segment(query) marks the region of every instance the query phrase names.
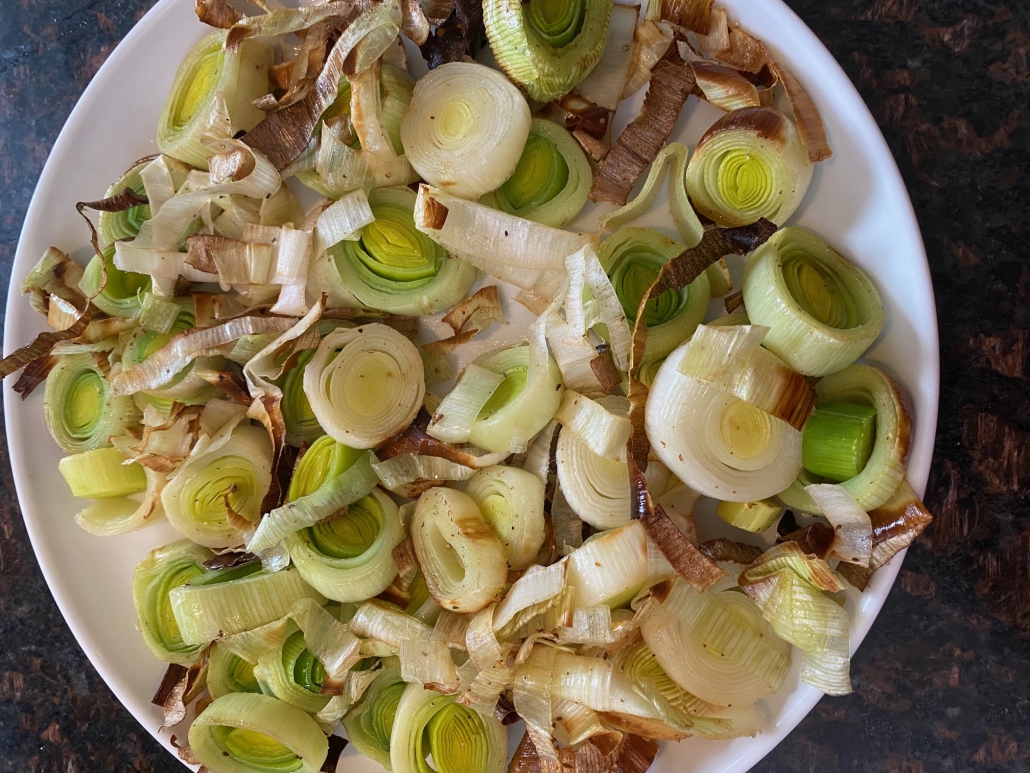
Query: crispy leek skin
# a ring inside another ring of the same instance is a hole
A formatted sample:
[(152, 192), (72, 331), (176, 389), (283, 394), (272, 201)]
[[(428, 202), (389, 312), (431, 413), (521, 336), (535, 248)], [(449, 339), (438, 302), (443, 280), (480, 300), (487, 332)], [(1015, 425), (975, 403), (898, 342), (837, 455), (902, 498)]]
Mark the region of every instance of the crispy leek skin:
[(47, 377), (44, 398), (44, 416), (50, 433), (60, 448), (68, 453), (76, 454), (110, 446), (110, 437), (138, 424), (140, 415), (131, 397), (110, 398), (110, 386), (91, 354), (75, 354), (62, 357)]
[(204, 644), (185, 645), (173, 614), (169, 596), (171, 590), (206, 573), (203, 563), (215, 556), (211, 551), (187, 540), (181, 540), (151, 551), (135, 569), (132, 580), (133, 599), (141, 633), (147, 645), (158, 659), (187, 666), (200, 658)]
[[(503, 773), (507, 758), (507, 732), (499, 721), (456, 703), (454, 695), (445, 695), (424, 688), (418, 684), (410, 684), (405, 689), (396, 708), (390, 742), (390, 760), (393, 773), (424, 773), (433, 768), (440, 773)], [(427, 760), (431, 756), (434, 767), (430, 769)]]
[[(117, 212), (100, 211), (97, 229), (102, 243), (109, 245), (119, 240), (135, 238), (143, 222), (151, 218), (151, 209), (149, 204), (139, 204), (130, 209)], [(148, 158), (137, 163), (108, 188), (105, 198), (115, 196), (128, 187), (138, 196), (146, 196), (145, 185), (140, 173), (152, 160)]]
[(534, 117), (527, 141), (514, 172), (497, 190), (483, 197), (480, 202), (517, 216), (556, 228), (562, 228), (572, 222), (586, 204), (593, 176), (589, 161), (581, 146), (565, 129), (554, 122)]
[(213, 154), (203, 145), (206, 138), (225, 139), (233, 137), (237, 132), (250, 130), (264, 118), (264, 112), (253, 106), (252, 101), (269, 92), (268, 69), (273, 60), (273, 49), (261, 40), (247, 40), (235, 54), (224, 51), (225, 31), (215, 31), (199, 42), (189, 53), (180, 65), (158, 126), (157, 144), (162, 153), (185, 162), (199, 169), (207, 169), (207, 157)]
[(342, 720), (350, 742), (363, 754), (391, 770), (391, 736), (400, 699), (407, 686), (401, 678), (399, 662), (393, 658), (383, 659), (383, 666), (359, 702)]
[(498, 64), (513, 81), (523, 87), (532, 99), (548, 103), (565, 95), (594, 68), (604, 51), (613, 5), (611, 0), (535, 0), (525, 4), (517, 0), (487, 0), (484, 4), (484, 22), (491, 49)]
[(813, 168), (793, 122), (773, 108), (755, 107), (733, 111), (716, 122), (700, 139), (686, 170), (687, 191), (697, 210), (720, 225), (728, 227), (747, 225), (763, 217), (777, 224), (785, 222), (800, 204), (810, 182)]
[[(95, 255), (87, 265), (80, 283), (81, 290), (87, 296), (93, 296), (93, 303), (104, 312), (112, 316), (129, 318), (140, 316), (143, 295), (150, 291), (152, 283), (151, 277), (139, 273), (123, 271), (114, 265), (115, 247), (111, 244), (103, 249), (103, 267), (100, 256)], [(106, 266), (106, 283), (104, 279), (104, 270)]]
[(415, 316), (433, 314), (450, 308), (466, 297), (477, 276), (476, 268), (459, 259), (450, 257), (444, 249), (416, 229), (413, 218), (416, 195), (410, 188), (374, 188), (367, 197), (376, 221), (362, 228), (358, 241), (342, 240), (315, 262), (314, 279), (317, 284), (327, 283), (331, 301), (340, 305), (376, 309), (390, 313)]
[(811, 376), (823, 376), (836, 372), (853, 363), (872, 345), (884, 326), (885, 314), (880, 296), (867, 274), (842, 256), (810, 230), (802, 227), (790, 227), (777, 232), (751, 256), (744, 275), (743, 296), (749, 317), (753, 323), (770, 327), (763, 344), (801, 374)]
[(324, 521), (290, 535), (285, 541), (292, 561), (307, 583), (330, 599), (343, 602), (359, 602), (380, 594), (389, 587), (397, 573), (397, 567), (391, 552), (404, 538), (397, 506), (389, 496), (377, 489), (370, 495), (349, 506), (346, 510)]
[(261, 694), (235, 693), (216, 698), (191, 724), (188, 737), (189, 746), (197, 760), (214, 773), (243, 773), (247, 771), (275, 771), (307, 773), (318, 773), (328, 754), (328, 742), (318, 724), (302, 710)]
[[(651, 229), (626, 226), (602, 242), (598, 251), (598, 258), (609, 277), (629, 322), (633, 324), (641, 300), (657, 277), (662, 266), (686, 250), (685, 245)], [(670, 352), (691, 336), (706, 314), (710, 297), (710, 289), (707, 274), (703, 273), (682, 290), (670, 290), (647, 303), (645, 319), (649, 331), (642, 365), (665, 358)]]

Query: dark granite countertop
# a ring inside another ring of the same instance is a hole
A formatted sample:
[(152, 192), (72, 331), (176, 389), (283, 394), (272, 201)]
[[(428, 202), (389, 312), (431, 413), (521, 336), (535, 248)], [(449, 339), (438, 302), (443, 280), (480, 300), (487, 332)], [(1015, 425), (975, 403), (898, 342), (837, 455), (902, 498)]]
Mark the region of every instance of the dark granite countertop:
[[(853, 663), (854, 695), (823, 701), (778, 748), (754, 769), (766, 773), (1030, 771), (1030, 291), (1030, 0), (787, 0), (842, 64), (872, 110), (900, 166), (922, 228), (932, 272), (941, 329), (942, 391), (936, 450), (927, 501), (937, 520), (911, 551), (888, 601)], [(115, 699), (75, 643), (39, 572), (21, 519), (4, 442), (0, 445), (0, 771), (81, 773), (96, 771), (179, 771), (184, 769), (160, 748)], [(0, 27), (0, 286), (6, 286), (25, 209), (50, 148), (77, 98), (115, 45), (152, 4), (151, 0), (1, 0)]]

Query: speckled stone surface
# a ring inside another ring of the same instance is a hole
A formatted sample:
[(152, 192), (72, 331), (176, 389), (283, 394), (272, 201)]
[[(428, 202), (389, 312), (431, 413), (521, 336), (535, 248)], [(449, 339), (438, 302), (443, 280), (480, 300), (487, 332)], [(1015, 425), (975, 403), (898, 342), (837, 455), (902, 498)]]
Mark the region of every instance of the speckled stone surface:
[[(930, 260), (941, 327), (942, 391), (937, 445), (927, 501), (937, 520), (912, 550), (883, 611), (853, 663), (854, 695), (825, 701), (756, 769), (762, 773), (919, 773), (954, 772), (1015, 773), (1030, 769), (1030, 239), (1030, 0), (788, 0), (844, 67), (875, 115), (901, 168), (920, 222)], [(46, 588), (25, 535), (3, 442), (0, 446), (0, 772), (182, 771), (114, 699), (77, 646)], [(149, 0), (0, 0), (0, 282), (6, 284), (26, 206), (49, 150), (75, 101), (113, 47), (152, 4)]]

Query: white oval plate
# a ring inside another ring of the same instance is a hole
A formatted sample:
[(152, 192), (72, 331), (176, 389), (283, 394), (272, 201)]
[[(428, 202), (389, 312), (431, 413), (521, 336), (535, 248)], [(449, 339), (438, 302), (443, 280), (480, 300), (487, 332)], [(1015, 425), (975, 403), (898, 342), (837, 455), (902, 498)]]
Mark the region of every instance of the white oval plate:
[[(725, 0), (732, 18), (761, 38), (773, 56), (788, 66), (809, 92), (822, 114), (835, 155), (817, 166), (810, 192), (793, 220), (812, 227), (874, 276), (888, 311), (884, 333), (866, 359), (886, 367), (911, 391), (915, 408), (916, 432), (908, 469), (909, 482), (921, 492), (928, 476), (936, 421), (939, 382), (937, 325), (929, 270), (915, 217), (896, 165), (866, 106), (842, 70), (810, 30), (780, 0)], [(49, 244), (63, 248), (84, 262), (90, 255), (85, 227), (74, 214), (74, 202), (99, 198), (114, 179), (136, 159), (155, 152), (154, 131), (177, 65), (190, 46), (205, 33), (187, 1), (161, 0), (124, 39), (93, 79), (68, 120), (43, 171), (28, 212), (14, 265), (8, 297), (4, 349), (8, 352), (32, 339), (44, 326), (17, 290), (21, 280)], [(166, 524), (121, 537), (97, 538), (77, 528), (71, 516), (83, 506), (72, 497), (56, 469), (61, 454), (43, 424), (41, 388), (23, 403), (6, 382), (4, 393), (10, 458), (25, 522), (43, 573), (74, 635), (103, 678), (141, 724), (174, 754), (167, 734), (157, 734), (162, 714), (149, 701), (164, 671), (137, 633), (130, 586), (131, 571), (150, 549), (178, 538)], [(747, 770), (787, 735), (819, 700), (820, 692), (799, 683), (797, 659), (781, 692), (760, 704), (766, 721), (759, 737), (716, 742), (693, 739), (665, 745), (654, 769), (660, 773), (728, 773)], [(846, 607), (851, 617), (852, 652), (863, 639), (884, 602), (901, 564), (901, 556), (877, 573), (865, 594), (850, 593)], [(692, 144), (719, 113), (692, 98), (673, 135)], [(510, 302), (512, 324), (490, 336), (489, 346), (517, 336), (527, 314)], [(375, 763), (348, 753), (346, 767), (355, 773), (380, 769)], [(617, 131), (636, 113), (641, 93), (616, 116)], [(588, 210), (574, 226), (594, 231), (594, 212)], [(699, 523), (705, 539), (719, 532), (709, 517)], [(644, 223), (670, 226), (667, 213)]]

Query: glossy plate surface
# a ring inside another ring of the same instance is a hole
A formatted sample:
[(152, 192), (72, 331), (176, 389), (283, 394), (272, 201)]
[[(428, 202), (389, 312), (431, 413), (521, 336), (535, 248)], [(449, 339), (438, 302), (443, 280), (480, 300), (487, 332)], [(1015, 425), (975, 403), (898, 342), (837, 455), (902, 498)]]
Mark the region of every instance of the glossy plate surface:
[[(762, 39), (772, 55), (790, 68), (819, 106), (835, 155), (817, 166), (807, 198), (791, 222), (810, 226), (874, 277), (888, 312), (883, 335), (864, 360), (884, 367), (906, 385), (913, 398), (916, 429), (907, 478), (919, 492), (925, 487), (932, 453), (939, 387), (937, 324), (929, 272), (915, 217), (894, 160), (861, 98), (837, 63), (804, 24), (780, 0), (725, 0), (732, 19)], [(48, 245), (58, 246), (84, 262), (90, 255), (87, 232), (74, 210), (75, 201), (99, 199), (112, 181), (137, 159), (157, 151), (152, 135), (180, 58), (207, 30), (196, 19), (190, 2), (161, 0), (116, 48), (84, 93), (53, 149), (33, 198), (17, 252), (8, 299), (4, 351), (9, 352), (43, 330), (42, 321), (17, 290), (18, 284)], [(71, 517), (84, 504), (73, 499), (56, 468), (61, 454), (44, 426), (42, 387), (23, 403), (6, 382), (4, 392), (11, 463), (28, 531), (43, 571), (58, 604), (84, 651), (123, 704), (171, 752), (168, 733), (157, 735), (161, 712), (148, 702), (164, 671), (137, 634), (130, 589), (131, 570), (150, 549), (176, 539), (176, 533), (164, 523), (124, 537), (96, 538), (78, 529)], [(795, 652), (794, 667), (780, 693), (759, 703), (766, 725), (760, 736), (721, 743), (694, 739), (665, 745), (653, 769), (661, 773), (728, 773), (747, 770), (779, 742), (814, 706), (821, 694), (798, 682), (799, 658)], [(864, 595), (851, 591), (846, 606), (851, 618), (852, 651), (860, 644), (882, 606), (901, 564), (900, 556), (877, 573)], [(691, 98), (672, 136), (692, 145), (720, 113)], [(508, 302), (510, 323), (462, 355), (465, 361), (484, 349), (520, 338), (530, 317), (518, 304)], [(662, 199), (640, 225), (661, 225), (674, 236)], [(638, 110), (642, 92), (622, 105), (614, 130), (620, 131)], [(346, 769), (355, 773), (380, 769), (375, 763), (345, 751)], [(719, 536), (721, 522), (702, 510), (699, 520), (702, 538)], [(588, 209), (572, 227), (593, 231), (596, 211)]]

